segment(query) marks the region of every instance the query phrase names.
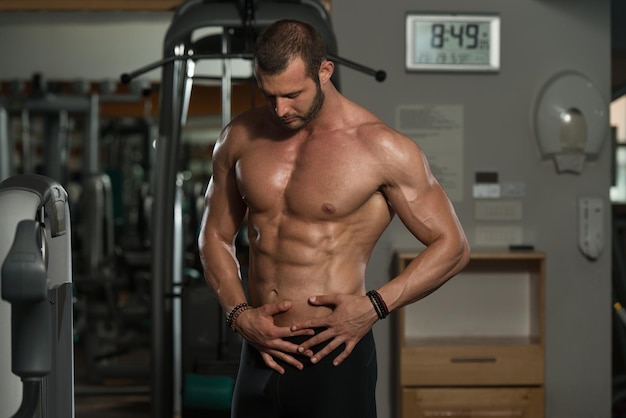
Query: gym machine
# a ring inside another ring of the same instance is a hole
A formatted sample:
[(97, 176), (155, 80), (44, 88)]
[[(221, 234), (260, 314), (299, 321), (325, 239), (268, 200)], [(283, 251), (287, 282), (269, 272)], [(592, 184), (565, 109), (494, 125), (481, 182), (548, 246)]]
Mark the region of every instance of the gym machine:
[(5, 108), (0, 107), (0, 181), (2, 181), (10, 176), (12, 172), (12, 160), (11, 162), (12, 150), (9, 141), (8, 114)]
[(32, 174), (12, 176), (0, 183), (0, 234), (0, 276), (2, 301), (0, 301), (0, 403), (3, 414), (15, 412), (12, 418), (74, 418), (74, 369), (70, 215), (66, 190), (58, 183), (48, 177)]
[[(152, 252), (152, 286), (151, 291), (152, 309), (151, 362), (152, 366), (151, 391), (151, 410), (153, 418), (170, 417), (180, 409), (182, 380), (180, 360), (180, 334), (180, 303), (175, 303), (181, 296), (182, 273), (178, 243), (180, 239), (176, 213), (178, 194), (177, 176), (180, 171), (180, 142), (182, 129), (185, 125), (193, 81), (203, 77), (194, 75), (195, 62), (203, 60), (217, 60), (222, 62), (222, 126), (230, 122), (232, 70), (230, 64), (232, 59), (251, 59), (252, 46), (257, 34), (272, 23), (282, 19), (295, 19), (309, 23), (319, 31), (326, 42), (330, 60), (374, 77), (378, 82), (386, 78), (385, 71), (377, 71), (337, 56), (337, 45), (329, 15), (324, 7), (316, 0), (188, 0), (177, 8), (164, 40), (163, 59), (121, 76), (122, 82), (127, 83), (139, 76), (162, 66), (159, 126), (154, 184), (154, 200)], [(223, 394), (228, 381), (208, 381), (200, 377), (196, 379), (186, 378), (185, 384), (210, 385), (200, 389), (206, 399)], [(194, 39), (205, 28), (221, 28), (221, 34)], [(339, 70), (333, 75), (333, 81), (339, 88)], [(218, 324), (223, 320), (221, 313), (217, 313)], [(183, 391), (188, 394), (190, 388), (186, 386)]]
[[(4, 158), (0, 160), (0, 175), (4, 172), (4, 178), (18, 173), (37, 173), (55, 179), (65, 186), (69, 182), (68, 161), (70, 135), (72, 128), (72, 117), (81, 117), (84, 121), (83, 167), (86, 173), (94, 172), (98, 156), (97, 149), (98, 139), (100, 94), (89, 94), (89, 87), (84, 83), (77, 82), (72, 85), (73, 94), (63, 94), (61, 83), (45, 83), (41, 74), (33, 74), (30, 84), (30, 89), (27, 94), (24, 83), (17, 81), (10, 83), (9, 95), (0, 98), (0, 151), (8, 151)], [(21, 129), (21, 167), (15, 167), (9, 156), (15, 155), (15, 139), (12, 131), (9, 127), (11, 118), (19, 118)], [(43, 136), (40, 141), (43, 147), (43, 154), (39, 161), (34, 160), (36, 142), (30, 133), (35, 117), (43, 122)]]

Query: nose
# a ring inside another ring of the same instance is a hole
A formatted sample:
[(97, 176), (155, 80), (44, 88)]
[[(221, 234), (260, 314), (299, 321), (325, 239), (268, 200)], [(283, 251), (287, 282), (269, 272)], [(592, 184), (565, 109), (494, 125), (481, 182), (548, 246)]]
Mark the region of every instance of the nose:
[(275, 112), (278, 117), (282, 117), (286, 115), (288, 112), (288, 102), (286, 99), (282, 98), (276, 98), (274, 105), (275, 107)]

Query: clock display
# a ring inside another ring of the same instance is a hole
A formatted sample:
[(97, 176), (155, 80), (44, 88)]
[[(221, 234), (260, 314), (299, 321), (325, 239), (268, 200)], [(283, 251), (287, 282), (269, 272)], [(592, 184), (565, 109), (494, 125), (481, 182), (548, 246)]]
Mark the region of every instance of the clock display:
[(411, 70), (488, 70), (493, 71), (499, 69), (499, 18), (490, 16), (432, 15), (408, 15), (407, 20), (407, 68)]

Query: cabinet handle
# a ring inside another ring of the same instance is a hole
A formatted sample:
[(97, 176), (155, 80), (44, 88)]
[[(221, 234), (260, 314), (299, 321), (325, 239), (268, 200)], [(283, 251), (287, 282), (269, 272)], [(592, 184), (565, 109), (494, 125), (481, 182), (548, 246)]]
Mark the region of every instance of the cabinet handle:
[(423, 411), (423, 417), (457, 417), (461, 418), (478, 417), (506, 417), (510, 418), (515, 417), (522, 417), (525, 413), (521, 410), (516, 409), (506, 410), (481, 410), (475, 409), (473, 410), (468, 409), (464, 410), (453, 410), (431, 411)]
[(450, 359), (451, 363), (494, 363), (498, 360), (494, 357), (453, 357)]

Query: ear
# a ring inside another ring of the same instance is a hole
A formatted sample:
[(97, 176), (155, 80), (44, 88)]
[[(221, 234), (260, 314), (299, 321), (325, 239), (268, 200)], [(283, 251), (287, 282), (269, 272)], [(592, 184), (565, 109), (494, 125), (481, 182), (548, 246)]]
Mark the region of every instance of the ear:
[(319, 79), (321, 84), (323, 84), (329, 81), (334, 72), (334, 62), (333, 62), (329, 60), (324, 60), (320, 66), (319, 75)]

